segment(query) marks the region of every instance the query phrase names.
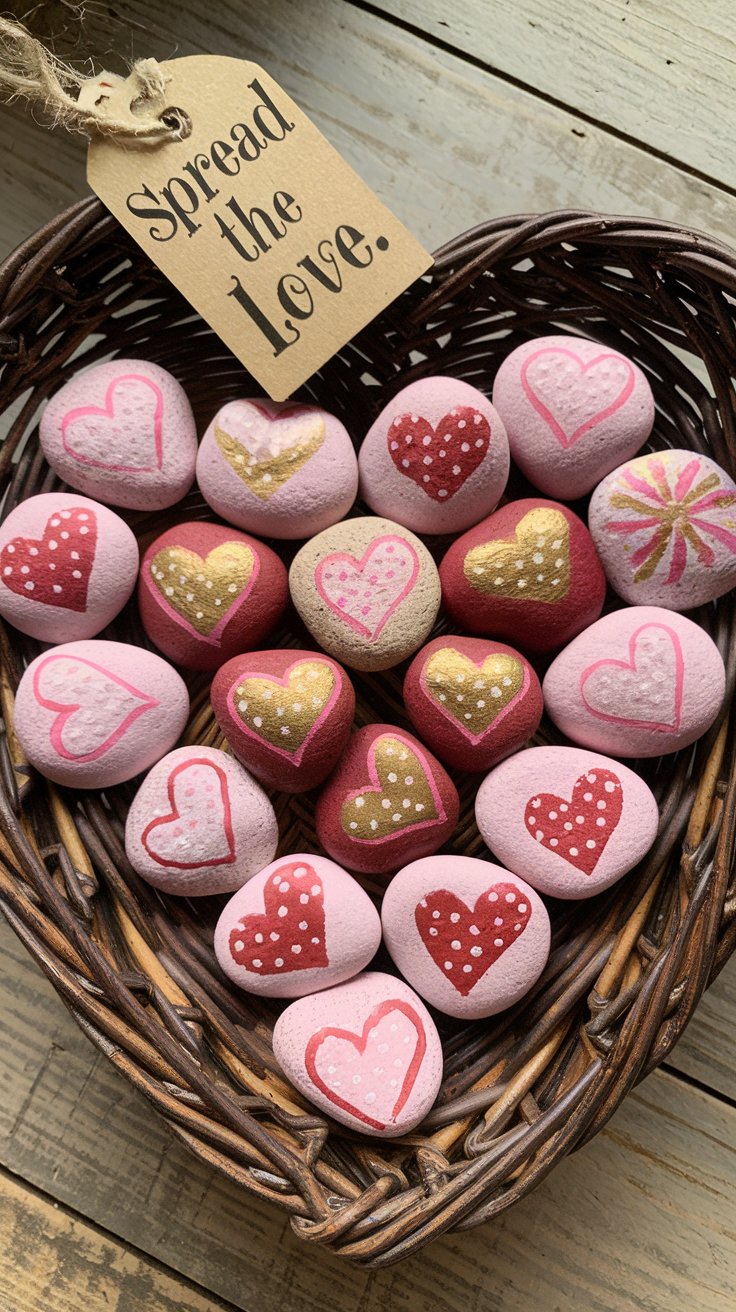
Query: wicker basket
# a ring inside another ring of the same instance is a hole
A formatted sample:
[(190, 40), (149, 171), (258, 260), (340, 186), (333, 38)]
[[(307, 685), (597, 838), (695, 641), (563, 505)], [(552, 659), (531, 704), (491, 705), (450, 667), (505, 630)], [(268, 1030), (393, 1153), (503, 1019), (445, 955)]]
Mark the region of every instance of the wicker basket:
[[(649, 857), (621, 883), (589, 902), (552, 906), (553, 948), (549, 966), (533, 991), (509, 1013), (468, 1025), (440, 1017), (446, 1072), (437, 1105), (421, 1128), (402, 1142), (363, 1139), (329, 1123), (285, 1084), (273, 1060), (270, 1037), (278, 1006), (231, 989), (216, 967), (210, 941), (219, 900), (184, 901), (159, 895), (134, 876), (120, 841), (132, 784), (101, 794), (63, 792), (29, 772), (13, 731), (13, 692), (23, 665), (39, 648), (15, 632), (2, 632), (4, 737), (0, 741), (0, 907), (91, 1039), (148, 1099), (190, 1149), (247, 1189), (289, 1210), (296, 1233), (369, 1267), (393, 1263), (448, 1229), (475, 1227), (527, 1194), (558, 1160), (598, 1132), (632, 1086), (664, 1059), (736, 943), (736, 894), (731, 879), (736, 815), (736, 769), (726, 719), (692, 749), (645, 766), (661, 806), (661, 832)], [(312, 380), (303, 393), (338, 413), (358, 438), (390, 395), (413, 377), (439, 372), (456, 375), (488, 392), (501, 356), (529, 336), (570, 328), (631, 354), (650, 377), (659, 411), (652, 445), (691, 445), (736, 473), (736, 440), (732, 373), (736, 360), (736, 253), (704, 236), (659, 222), (568, 212), (493, 220), (441, 249), (432, 276), (413, 288)], [(25, 496), (57, 487), (36, 443), (39, 405), (77, 368), (112, 353), (155, 360), (184, 382), (201, 428), (225, 399), (255, 390), (247, 375), (95, 200), (85, 200), (33, 236), (0, 269), (0, 406), (15, 416), (0, 460), (6, 511)], [(405, 723), (398, 671), (358, 679), (359, 719)], [(315, 850), (311, 796), (277, 800), (283, 851)], [(696, 614), (727, 660), (730, 708), (736, 659), (733, 595)], [(191, 680), (192, 712), (187, 741), (221, 745), (202, 677)], [(451, 850), (476, 856), (486, 854), (473, 820), (474, 780), (459, 780), (463, 814)], [(133, 605), (113, 625), (108, 636), (144, 643)], [(129, 518), (143, 540), (161, 531), (161, 516)], [(285, 644), (312, 645), (293, 617), (277, 639)], [(176, 517), (207, 513), (193, 493)], [(545, 722), (538, 740), (555, 741), (555, 731)]]

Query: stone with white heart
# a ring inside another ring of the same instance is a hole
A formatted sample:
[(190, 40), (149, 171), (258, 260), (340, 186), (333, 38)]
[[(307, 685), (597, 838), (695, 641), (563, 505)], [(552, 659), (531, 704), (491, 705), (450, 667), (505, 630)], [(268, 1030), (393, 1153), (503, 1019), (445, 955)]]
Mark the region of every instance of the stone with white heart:
[(705, 630), (676, 612), (656, 607), (626, 607), (603, 617), (572, 641), (553, 661), (543, 682), (544, 705), (556, 725), (576, 744), (624, 757), (665, 755), (693, 743), (709, 729), (721, 710), (725, 689), (725, 667), (720, 652)]
[(321, 652), (283, 648), (266, 651), (247, 652), (230, 660), (217, 673), (212, 684), (211, 697), (214, 713), (232, 751), (253, 774), (268, 786), (289, 793), (305, 792), (323, 782), (337, 762), (349, 738), (355, 707), (355, 694), (349, 677), (339, 664)]
[(598, 753), (562, 746), (544, 746), (519, 752), (493, 769), (480, 786), (476, 799), (476, 818), (479, 829), (492, 852), (502, 863), (544, 894), (563, 899), (581, 899), (595, 895), (628, 873), (649, 851), (657, 835), (659, 820), (657, 801), (644, 779), (620, 762)]
[(396, 874), (384, 896), (381, 915), (384, 941), (400, 972), (425, 1000), (446, 1014), (468, 1020), (495, 1014), (513, 1005), (531, 989), (547, 963), (550, 945), (550, 924), (546, 908), (534, 889), (516, 875), (485, 860), (462, 856), (435, 856), (410, 863)]
[(388, 724), (370, 724), (356, 732), (318, 799), (315, 812), (316, 831), (322, 847), (336, 860), (355, 871), (373, 874), (389, 874), (410, 861), (436, 852), (453, 834), (459, 815), (458, 790), (442, 766), (418, 740), (404, 730)]
[(536, 674), (526, 658), (513, 648), (492, 640), (447, 635), (433, 640), (418, 652), (406, 673), (403, 692), (406, 710), (419, 735), (444, 763), (458, 770), (486, 770), (527, 741), (539, 728), (543, 707), (541, 688)]
[(218, 411), (205, 431), (197, 457), (197, 480), (205, 499), (223, 519), (253, 533), (281, 539), (308, 538), (342, 519), (353, 504), (358, 490), (358, 468), (356, 454), (348, 432), (338, 418), (317, 406), (291, 402), (278, 403), (265, 398), (230, 400)]
[(364, 972), (347, 982), (293, 1001), (279, 1016), (273, 1031), (273, 1052), (286, 1077), (306, 1098), (331, 1118), (363, 1134), (389, 1138), (409, 1133), (428, 1115), (439, 1092), (443, 1069), (442, 1047), (434, 1022), (418, 995), (402, 980), (381, 972)]
[(214, 942), (216, 956), (223, 971), (238, 986), (252, 993), (279, 998), (298, 998), (336, 985), (358, 974), (372, 960), (381, 940), (381, 921), (374, 904), (355, 879), (330, 859), (307, 853), (294, 853), (272, 862), (245, 885), (228, 902), (218, 919)]
[(134, 535), (126, 523), (109, 508), (75, 493), (44, 493), (28, 498), (16, 505), (0, 527), (0, 613), (22, 632), (46, 642), (58, 643), (93, 637), (112, 621), (128, 600), (134, 588), (138, 567), (138, 546)]
[(213, 670), (238, 653), (257, 646), (283, 615), (288, 599), (287, 572), (279, 556), (263, 543), (230, 527), (201, 521), (179, 524), (160, 535), (146, 550), (141, 566), (138, 593), (139, 612), (146, 633), (165, 655), (183, 666), (200, 670)]
[(164, 892), (182, 896), (201, 896), (234, 892), (272, 860), (278, 843), (278, 826), (272, 804), (259, 784), (226, 752), (202, 746), (186, 746), (168, 753), (149, 770), (129, 808), (125, 831), (125, 847), (128, 858), (140, 877)]
[(505, 489), (509, 468), (508, 442), (502, 420), (482, 392), (461, 380), (443, 376), (433, 376), (417, 380), (402, 389), (383, 409), (365, 436), (359, 456), (361, 496), (376, 514), (391, 518), (419, 534), (459, 533), (492, 512)]
[(372, 517), (345, 520), (313, 538), (299, 550), (290, 569), (289, 582), (292, 599), (304, 623), (321, 647), (349, 667), (364, 671), (376, 671), (390, 668), (414, 652), (426, 639), (433, 626), (440, 604), (439, 572), (425, 546), (414, 534), (393, 521)]
[(654, 422), (654, 402), (649, 381), (638, 366), (620, 352), (583, 338), (555, 335), (533, 339), (516, 348), (504, 359), (493, 384), (493, 402), (506, 428), (512, 458), (528, 479), (546, 495), (573, 501), (589, 492), (604, 475), (637, 452), (648, 438)]
[(197, 438), (193, 412), (182, 386), (167, 370), (144, 360), (117, 359), (76, 373), (50, 400), (42, 416), (39, 429), (40, 442), (49, 465), (70, 486), (107, 504), (143, 510), (155, 510), (173, 505), (188, 493), (194, 478)]
[(89, 789), (102, 788), (122, 782), (147, 769), (173, 747), (187, 722), (189, 701), (186, 685), (175, 669), (158, 655), (132, 645), (100, 639), (66, 643), (41, 653), (25, 668), (15, 697), (14, 728), (27, 759), (44, 776), (65, 786)]

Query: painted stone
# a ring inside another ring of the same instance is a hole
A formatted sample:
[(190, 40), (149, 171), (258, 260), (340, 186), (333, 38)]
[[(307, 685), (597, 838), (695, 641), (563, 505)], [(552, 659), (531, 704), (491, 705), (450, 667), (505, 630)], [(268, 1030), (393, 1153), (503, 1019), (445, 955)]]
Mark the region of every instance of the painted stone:
[(494, 381), (493, 402), (506, 427), (512, 458), (524, 474), (541, 491), (551, 497), (574, 500), (587, 494), (610, 470), (636, 453), (649, 437), (654, 421), (654, 402), (649, 382), (638, 366), (621, 353), (586, 339), (558, 335), (533, 339), (512, 351), (502, 364)]
[(28, 760), (42, 774), (57, 783), (85, 789), (101, 788), (120, 783), (149, 768), (174, 746), (185, 725), (190, 708), (186, 685), (174, 668), (156, 654), (132, 645), (101, 640), (66, 643), (41, 654), (28, 665), (18, 685), (15, 703), (14, 728)]
[(354, 502), (358, 486), (357, 458), (350, 438), (342, 423), (334, 416), (316, 406), (258, 398), (229, 401), (217, 412), (204, 434), (197, 458), (197, 481), (206, 500), (223, 519), (255, 534), (282, 539), (306, 538), (320, 532), (343, 518)]
[(22, 632), (46, 642), (57, 643), (93, 637), (115, 618), (133, 592), (138, 568), (138, 547), (134, 534), (124, 521), (107, 507), (78, 494), (52, 493), (35, 495), (17, 504), (0, 527), (0, 613)]
[(388, 1138), (408, 1133), (426, 1117), (436, 1098), (442, 1078), (443, 1062), (440, 1039), (432, 1019), (418, 996), (401, 980), (380, 972), (365, 972), (344, 984), (301, 998), (285, 1008), (273, 1030), (274, 1057), (292, 1084), (330, 1118), (364, 1134)]
[(376, 514), (396, 521), (419, 534), (457, 533), (466, 529), (494, 510), (504, 490), (509, 472), (508, 441), (500, 418), (483, 393), (461, 380), (437, 376), (417, 380), (401, 390), (384, 408), (367, 433), (359, 454), (361, 496)]
[(572, 642), (554, 659), (543, 682), (544, 706), (557, 726), (576, 744), (625, 757), (664, 755), (689, 745), (707, 731), (721, 710), (725, 688), (725, 672), (722, 658), (714, 642), (703, 629), (678, 613), (655, 607), (628, 607), (603, 617)]
[(125, 833), (126, 853), (135, 870), (147, 882), (168, 893), (184, 896), (201, 896), (231, 892), (240, 887), (272, 860), (278, 843), (278, 827), (273, 807), (262, 789), (233, 758), (223, 751), (195, 745), (175, 749), (157, 762), (147, 774), (128, 811)]
[(440, 604), (440, 582), (434, 561), (418, 538), (395, 522), (373, 516), (347, 520), (318, 535), (299, 550), (292, 564), (289, 577), (292, 600), (305, 624), (321, 647), (350, 667), (366, 672), (388, 669), (410, 655), (425, 641), (434, 623)]
[(618, 761), (596, 753), (563, 746), (545, 746), (522, 751), (493, 769), (483, 782), (476, 797), (476, 818), (481, 834), (496, 857), (541, 892), (561, 899), (580, 899), (595, 895), (625, 875), (646, 855), (656, 838), (659, 820), (657, 802), (644, 780)]
[(339, 664), (320, 652), (285, 648), (237, 655), (218, 671), (212, 683), (211, 696), (214, 713), (232, 751), (252, 773), (266, 785), (290, 793), (304, 792), (323, 782), (337, 762), (349, 738), (355, 707), (355, 695), (351, 681)]
[(469, 771), (486, 770), (527, 741), (539, 728), (543, 707), (541, 688), (536, 674), (525, 657), (513, 648), (491, 640), (448, 635), (432, 640), (416, 655), (407, 672), (404, 684), (404, 705), (418, 734), (445, 764), (455, 769)]
[(158, 365), (140, 360), (118, 360), (96, 365), (72, 377), (50, 400), (40, 420), (39, 437), (47, 462), (66, 483), (89, 496), (110, 504), (143, 510), (153, 510), (171, 506), (187, 494), (194, 479), (197, 438), (193, 414), (183, 388), (172, 375)]
[(317, 855), (296, 853), (272, 862), (231, 898), (220, 915), (215, 933), (214, 947), (221, 968), (236, 985), (252, 993), (281, 998), (301, 997), (339, 984), (357, 974), (372, 960), (381, 940), (380, 918), (370, 898), (353, 878), (332, 861)]
[(315, 823), (319, 842), (335, 860), (359, 872), (384, 875), (415, 859), (432, 854), (450, 838), (458, 821), (459, 801), (456, 788), (438, 761), (410, 734), (389, 724), (371, 724), (357, 731), (317, 800)]
[(556, 650), (599, 617), (605, 596), (605, 577), (591, 537), (584, 523), (564, 505), (540, 499), (525, 499), (505, 505), (450, 546), (440, 566), (443, 602), (452, 617), (466, 630), (511, 642), (523, 651), (540, 654)]
[(166, 656), (185, 667), (211, 671), (236, 654), (257, 645), (281, 618), (288, 600), (287, 570), (275, 552), (255, 539), (223, 525), (195, 521), (177, 525), (156, 538), (145, 553), (141, 566), (138, 594), (139, 609), (145, 632)]

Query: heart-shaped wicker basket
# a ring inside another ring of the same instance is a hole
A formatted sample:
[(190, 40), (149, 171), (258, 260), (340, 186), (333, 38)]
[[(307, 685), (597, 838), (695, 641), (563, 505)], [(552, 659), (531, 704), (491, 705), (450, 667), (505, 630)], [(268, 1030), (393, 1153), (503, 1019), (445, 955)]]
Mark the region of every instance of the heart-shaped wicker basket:
[[(523, 1001), (502, 1016), (466, 1025), (439, 1017), (446, 1071), (438, 1102), (425, 1123), (405, 1140), (387, 1142), (354, 1135), (328, 1122), (286, 1085), (273, 1059), (270, 1038), (278, 1006), (233, 990), (217, 969), (210, 943), (218, 899), (189, 902), (160, 895), (137, 878), (125, 859), (121, 834), (133, 784), (101, 794), (58, 790), (28, 769), (13, 730), (14, 687), (37, 643), (2, 630), (4, 738), (0, 739), (0, 907), (89, 1037), (141, 1091), (190, 1149), (247, 1189), (289, 1210), (297, 1233), (367, 1266), (386, 1266), (448, 1229), (475, 1227), (527, 1194), (560, 1158), (596, 1134), (632, 1086), (664, 1059), (736, 943), (736, 897), (733, 883), (736, 770), (727, 719), (735, 682), (734, 599), (731, 595), (694, 616), (713, 636), (729, 666), (726, 716), (694, 748), (643, 767), (661, 805), (661, 830), (650, 856), (628, 877), (592, 901), (552, 906), (553, 950), (546, 973)], [(652, 446), (692, 446), (736, 474), (736, 437), (732, 374), (736, 368), (736, 253), (708, 237), (657, 221), (567, 212), (495, 220), (457, 238), (439, 251), (434, 269), (313, 378), (303, 394), (339, 414), (358, 441), (389, 396), (411, 379), (438, 372), (462, 377), (488, 393), (502, 356), (528, 336), (566, 330), (591, 336), (634, 357), (652, 382), (658, 408)], [(37, 421), (41, 405), (75, 370), (112, 353), (157, 361), (185, 385), (201, 429), (224, 400), (259, 389), (96, 200), (82, 201), (34, 235), (0, 268), (0, 410), (11, 416), (0, 464), (6, 514), (21, 498), (59, 486), (37, 446)], [(402, 670), (357, 679), (359, 719), (406, 723), (400, 692)], [(283, 853), (315, 849), (312, 797), (278, 798)], [(192, 713), (186, 741), (221, 745), (204, 678), (191, 679)], [(479, 857), (486, 854), (473, 819), (474, 778), (458, 779), (463, 811), (451, 850)], [(145, 643), (132, 603), (109, 630), (110, 637)], [(129, 519), (144, 541), (162, 530), (162, 516), (132, 515)], [(313, 645), (292, 616), (276, 640), (288, 645)], [(193, 493), (171, 518), (205, 515), (207, 507)], [(545, 721), (538, 740), (556, 741)]]

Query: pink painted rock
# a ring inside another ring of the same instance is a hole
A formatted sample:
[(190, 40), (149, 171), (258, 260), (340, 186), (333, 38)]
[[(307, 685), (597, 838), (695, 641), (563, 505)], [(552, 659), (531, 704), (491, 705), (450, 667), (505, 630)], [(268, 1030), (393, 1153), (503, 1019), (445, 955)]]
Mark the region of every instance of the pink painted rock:
[(446, 765), (465, 771), (486, 770), (527, 741), (537, 731), (543, 711), (542, 693), (538, 678), (527, 660), (515, 649), (492, 640), (444, 636), (429, 642), (416, 656), (409, 667), (404, 681), (404, 700), (407, 711), (419, 735)]
[(364, 1134), (387, 1138), (409, 1133), (427, 1116), (439, 1091), (443, 1067), (441, 1043), (435, 1025), (420, 999), (403, 981), (383, 973), (367, 971), (346, 983), (300, 999), (284, 1009), (273, 1030), (273, 1052), (286, 1076), (299, 1091), (334, 1120)]
[(270, 651), (243, 653), (222, 666), (213, 680), (211, 695), (214, 713), (232, 751), (255, 776), (268, 786), (290, 793), (304, 792), (321, 783), (336, 764), (349, 738), (355, 707), (355, 695), (351, 681), (340, 665), (322, 653), (284, 648)]
[(689, 745), (706, 732), (717, 717), (724, 699), (725, 673), (722, 657), (713, 641), (702, 628), (677, 613), (654, 607), (628, 607), (603, 617), (567, 646), (552, 663), (543, 682), (544, 706), (557, 726), (574, 742), (593, 749), (627, 757), (664, 755)]
[(28, 760), (42, 774), (57, 783), (85, 789), (102, 788), (125, 781), (146, 770), (174, 746), (185, 725), (190, 707), (187, 689), (179, 674), (161, 657), (133, 645), (100, 640), (67, 643), (40, 654), (28, 665), (17, 688), (13, 726)]
[(690, 450), (665, 450), (639, 457), (615, 469), (598, 485), (590, 501), (589, 526), (611, 587), (625, 600), (635, 605), (655, 605), (682, 611), (714, 600), (736, 586), (736, 482), (715, 462)]
[(440, 580), (432, 557), (417, 537), (393, 521), (371, 517), (347, 520), (318, 535), (299, 550), (291, 566), (289, 581), (292, 599), (304, 623), (320, 646), (348, 666), (363, 671), (385, 670), (404, 659), (424, 643), (435, 621), (440, 601)]
[(459, 801), (456, 788), (438, 761), (409, 733), (388, 724), (370, 724), (355, 733), (337, 767), (318, 798), (315, 815), (316, 832), (323, 847), (336, 860), (359, 872), (384, 875), (415, 859), (432, 854), (450, 838), (458, 821)]
[(319, 855), (296, 853), (272, 862), (231, 898), (221, 913), (215, 932), (214, 948), (221, 968), (236, 985), (252, 993), (281, 998), (301, 997), (339, 984), (359, 973), (375, 954), (381, 939), (380, 917), (367, 893), (340, 866)]
[(157, 365), (140, 360), (115, 360), (77, 373), (51, 398), (42, 416), (39, 431), (41, 445), (49, 464), (68, 485), (108, 504), (152, 511), (173, 505), (188, 493), (194, 478), (197, 438), (193, 414), (184, 390), (173, 376)]
[(130, 863), (144, 880), (165, 892), (183, 896), (203, 896), (230, 892), (239, 888), (273, 858), (278, 842), (278, 827), (273, 807), (263, 790), (232, 757), (220, 750), (195, 745), (175, 749), (155, 764), (144, 779), (130, 807), (126, 821), (125, 846)]
[(19, 630), (45, 642), (59, 643), (93, 637), (109, 624), (127, 602), (133, 590), (138, 568), (138, 547), (134, 534), (119, 516), (102, 505), (77, 494), (53, 493), (32, 496), (15, 507), (0, 527), (0, 613)]
[(267, 537), (295, 539), (313, 536), (343, 518), (354, 502), (358, 486), (357, 458), (350, 438), (342, 423), (334, 416), (316, 406), (256, 398), (230, 401), (218, 411), (204, 434), (197, 458), (197, 481), (206, 500), (222, 518), (242, 528)]
[(629, 768), (603, 755), (575, 748), (552, 746), (526, 749), (500, 764), (483, 780), (476, 799), (476, 818), (480, 831), (493, 854), (542, 893), (561, 899), (580, 899), (595, 895), (625, 875), (646, 855), (656, 838), (659, 820), (657, 802), (647, 784)]
[(150, 545), (142, 561), (138, 593), (139, 609), (145, 632), (167, 657), (191, 669), (213, 670), (238, 653), (257, 645), (281, 618), (288, 600), (287, 571), (277, 554), (258, 540), (222, 525), (196, 521), (180, 524), (164, 532)]
[(447, 1014), (467, 1020), (495, 1014), (513, 1005), (531, 989), (548, 961), (550, 942), (550, 923), (544, 904), (529, 885), (501, 867), (479, 859), (460, 856), (437, 856), (416, 861), (399, 871), (389, 885), (382, 903), (383, 938), (400, 972), (426, 1001)]
[(637, 452), (648, 438), (654, 422), (654, 403), (650, 386), (643, 372), (625, 356), (598, 343), (574, 337), (560, 335), (534, 339), (513, 350), (498, 370), (493, 387), (493, 402), (506, 428), (512, 457), (527, 478), (545, 494), (570, 501), (586, 495), (604, 475)]
[(453, 543), (440, 564), (443, 604), (460, 626), (472, 632), (506, 640), (531, 653), (546, 653), (557, 649), (600, 616), (605, 594), (605, 578), (590, 535), (583, 522), (564, 505), (534, 498), (509, 503)]
[(463, 381), (449, 377), (437, 376), (417, 380), (401, 390), (380, 413), (366, 436), (359, 454), (361, 495), (375, 513), (396, 521), (419, 534), (459, 533), (492, 512), (505, 489), (509, 469), (508, 441), (500, 418), (483, 393)]

